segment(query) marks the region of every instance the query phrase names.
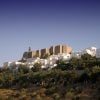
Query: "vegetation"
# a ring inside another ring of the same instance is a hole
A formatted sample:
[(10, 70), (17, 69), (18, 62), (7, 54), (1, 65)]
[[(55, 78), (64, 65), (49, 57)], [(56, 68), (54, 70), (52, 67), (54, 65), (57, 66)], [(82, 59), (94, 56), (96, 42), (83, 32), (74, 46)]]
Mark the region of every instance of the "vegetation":
[(30, 69), (34, 72), (36, 72), (41, 70), (41, 68), (42, 64), (40, 63), (35, 63), (33, 67)]
[(30, 69), (25, 66), (21, 66), (17, 69), (19, 70), (12, 70), (8, 68), (1, 68), (0, 71), (0, 100), (91, 100), (99, 100), (100, 98), (100, 60), (99, 60), (94, 57), (89, 56), (91, 55), (85, 54), (80, 59), (74, 58), (73, 58), (68, 62), (70, 63), (66, 63), (63, 61), (57, 61), (57, 64), (58, 66), (51, 70), (45, 70), (41, 69), (41, 64), (37, 63), (35, 64), (33, 68)]

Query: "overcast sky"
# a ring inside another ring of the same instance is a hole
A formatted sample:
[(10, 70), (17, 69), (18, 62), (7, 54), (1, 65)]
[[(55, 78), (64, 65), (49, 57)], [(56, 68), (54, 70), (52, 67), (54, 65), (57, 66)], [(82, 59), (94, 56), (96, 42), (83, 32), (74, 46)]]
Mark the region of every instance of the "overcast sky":
[(67, 44), (71, 46), (75, 51), (81, 50), (88, 47), (92, 46), (96, 46), (98, 49), (100, 46), (100, 0), (0, 0), (0, 51), (0, 64), (1, 64), (6, 61), (11, 61), (20, 59), (22, 56), (23, 52), (27, 50), (30, 45), (32, 47), (31, 48), (36, 50), (37, 49), (52, 46), (50, 45), (63, 44)]

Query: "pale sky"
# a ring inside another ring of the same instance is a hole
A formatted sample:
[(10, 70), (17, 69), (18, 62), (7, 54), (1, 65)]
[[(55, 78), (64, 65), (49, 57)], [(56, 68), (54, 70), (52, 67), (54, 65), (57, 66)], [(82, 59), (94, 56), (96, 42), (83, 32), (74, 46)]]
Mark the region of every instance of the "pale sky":
[(0, 47), (1, 45), (0, 52), (0, 64), (7, 61), (12, 61), (21, 59), (23, 52), (27, 50), (30, 45), (33, 50), (35, 50), (41, 48), (48, 47), (52, 45), (61, 44), (67, 44), (71, 46), (75, 51), (81, 50), (88, 47), (93, 46), (97, 47), (98, 49), (100, 46), (100, 1), (98, 0), (0, 0)]

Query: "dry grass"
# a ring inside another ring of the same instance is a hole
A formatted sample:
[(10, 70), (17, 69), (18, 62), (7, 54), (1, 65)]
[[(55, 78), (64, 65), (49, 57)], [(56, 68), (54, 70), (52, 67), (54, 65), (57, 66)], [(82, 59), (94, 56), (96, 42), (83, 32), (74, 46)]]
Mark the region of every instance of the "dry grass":
[(40, 88), (42, 89), (34, 91), (30, 91), (27, 89), (16, 90), (8, 89), (0, 89), (0, 100), (52, 100), (52, 98), (46, 96), (45, 93), (45, 88)]
[(89, 87), (90, 88), (85, 88), (82, 90), (83, 91), (76, 94), (74, 93), (77, 91), (67, 91), (65, 94), (65, 98), (62, 98), (60, 93), (61, 92), (57, 91), (55, 93), (48, 95), (46, 95), (46, 90), (47, 92), (46, 88), (37, 88), (36, 90), (36, 86), (35, 88), (28, 89), (24, 89), (24, 88), (19, 90), (7, 89), (0, 89), (0, 100), (91, 100), (89, 99), (94, 100), (98, 100), (98, 98), (94, 98), (98, 96), (93, 94), (96, 94), (97, 92), (96, 90)]

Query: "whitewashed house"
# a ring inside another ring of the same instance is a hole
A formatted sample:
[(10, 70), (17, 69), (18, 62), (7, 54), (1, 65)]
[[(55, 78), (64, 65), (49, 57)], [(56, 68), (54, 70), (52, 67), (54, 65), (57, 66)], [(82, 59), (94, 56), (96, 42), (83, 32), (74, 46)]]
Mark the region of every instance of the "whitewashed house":
[(55, 64), (57, 60), (59, 60), (57, 55), (51, 55), (48, 59), (49, 65), (51, 66)]
[(67, 61), (68, 60), (71, 58), (71, 54), (67, 54), (63, 53), (64, 54), (59, 54), (58, 57), (59, 60)]
[(49, 65), (49, 61), (46, 59), (41, 59), (40, 62), (42, 64), (41, 68), (47, 68)]
[(4, 62), (3, 65), (4, 68), (10, 67), (10, 64), (13, 62)]
[(100, 58), (100, 49), (99, 47), (96, 51), (96, 58)]
[(91, 47), (89, 48), (88, 48), (84, 50), (80, 53), (82, 53), (82, 55), (87, 53), (88, 54), (92, 56), (96, 56), (96, 52), (97, 48), (95, 47)]
[(21, 66), (19, 65), (24, 65), (26, 64), (21, 62), (15, 61), (11, 63), (10, 64), (9, 68), (12, 69), (19, 69), (17, 68)]
[(82, 56), (81, 52), (74, 52), (70, 55), (72, 56), (70, 57), (81, 58), (81, 54)]
[(40, 62), (40, 58), (38, 57), (34, 58), (28, 58), (26, 62), (25, 63), (27, 67), (32, 68), (35, 63), (39, 63)]

